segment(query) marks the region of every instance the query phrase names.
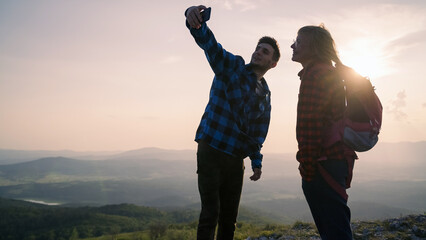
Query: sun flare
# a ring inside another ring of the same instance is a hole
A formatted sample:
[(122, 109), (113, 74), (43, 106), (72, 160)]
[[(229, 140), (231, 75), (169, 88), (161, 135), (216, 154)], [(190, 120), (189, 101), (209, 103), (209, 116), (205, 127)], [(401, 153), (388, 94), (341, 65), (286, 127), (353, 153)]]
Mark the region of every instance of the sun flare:
[(340, 51), (341, 61), (346, 65), (352, 68), (360, 74), (367, 77), (372, 78), (377, 78), (389, 74), (391, 71), (388, 66), (385, 56), (384, 51), (382, 46), (379, 46), (371, 40), (365, 39), (359, 39), (353, 41), (348, 45)]

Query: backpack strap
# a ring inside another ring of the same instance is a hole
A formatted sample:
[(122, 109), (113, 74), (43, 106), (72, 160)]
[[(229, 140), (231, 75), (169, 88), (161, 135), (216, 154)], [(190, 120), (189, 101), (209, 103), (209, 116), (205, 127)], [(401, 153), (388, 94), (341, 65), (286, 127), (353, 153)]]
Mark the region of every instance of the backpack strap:
[(354, 158), (348, 155), (347, 154), (346, 159), (348, 166), (348, 175), (346, 179), (346, 187), (344, 187), (337, 182), (326, 170), (321, 164), (317, 164), (319, 172), (332, 189), (334, 190), (347, 201), (348, 199), (348, 194), (347, 194), (345, 189), (350, 188), (350, 184), (353, 176)]
[(337, 182), (321, 165), (322, 164), (318, 164), (318, 167), (319, 171), (324, 179), (329, 185), (333, 190), (334, 190), (347, 201), (348, 199), (348, 194), (346, 193), (346, 189), (339, 184)]

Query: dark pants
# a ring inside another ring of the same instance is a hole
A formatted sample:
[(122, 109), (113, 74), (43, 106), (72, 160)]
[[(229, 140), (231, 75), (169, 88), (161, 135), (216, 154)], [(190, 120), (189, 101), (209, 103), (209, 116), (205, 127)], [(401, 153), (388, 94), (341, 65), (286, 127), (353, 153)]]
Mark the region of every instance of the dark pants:
[[(324, 179), (321, 174), (317, 171), (315, 178), (309, 182), (302, 180), (302, 186), (304, 194), (309, 206), (316, 225), (322, 239), (323, 240), (353, 240), (350, 224), (351, 213), (346, 201), (343, 197), (330, 187), (330, 186)], [(323, 167), (338, 183), (344, 187), (346, 186), (346, 178), (348, 175), (348, 168), (347, 161), (343, 160), (327, 160), (319, 162)]]
[(233, 239), (238, 211), (243, 182), (244, 166), (243, 158), (236, 158), (212, 148), (206, 143), (200, 142), (198, 145), (197, 160), (198, 186), (202, 205), (197, 232), (197, 240), (214, 240), (216, 225), (218, 225), (217, 236), (217, 240)]

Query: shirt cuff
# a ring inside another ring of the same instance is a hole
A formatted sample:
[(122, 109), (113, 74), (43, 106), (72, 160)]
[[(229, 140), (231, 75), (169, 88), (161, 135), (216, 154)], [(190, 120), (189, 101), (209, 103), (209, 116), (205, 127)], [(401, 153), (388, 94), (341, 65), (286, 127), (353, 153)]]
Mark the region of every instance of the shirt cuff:
[(262, 167), (262, 163), (263, 155), (259, 152), (257, 152), (249, 156), (251, 160), (252, 169), (257, 168), (261, 169)]

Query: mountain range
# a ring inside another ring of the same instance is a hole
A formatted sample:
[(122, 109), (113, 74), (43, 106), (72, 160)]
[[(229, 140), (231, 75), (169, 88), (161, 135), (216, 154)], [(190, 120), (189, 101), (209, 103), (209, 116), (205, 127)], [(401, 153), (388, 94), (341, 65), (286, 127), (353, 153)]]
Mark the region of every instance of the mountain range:
[[(0, 197), (5, 198), (57, 203), (67, 206), (96, 206), (125, 203), (151, 207), (168, 208), (182, 208), (199, 210), (199, 200), (196, 179), (196, 150), (170, 150), (155, 148), (146, 148), (124, 152), (86, 152), (82, 153), (70, 151), (36, 151), (0, 150)], [(407, 143), (380, 143), (371, 151), (360, 154), (355, 167), (352, 187), (349, 191), (349, 204), (352, 209), (354, 219), (380, 219), (398, 216), (402, 214), (423, 213), (426, 209), (426, 177), (424, 163), (426, 155), (426, 142)], [(309, 210), (303, 196), (294, 153), (284, 153), (278, 154), (264, 153), (262, 180), (255, 182), (248, 181), (251, 173), (250, 161), (246, 160), (246, 178), (243, 189), (242, 206), (281, 223), (289, 223), (298, 220), (311, 221)]]

